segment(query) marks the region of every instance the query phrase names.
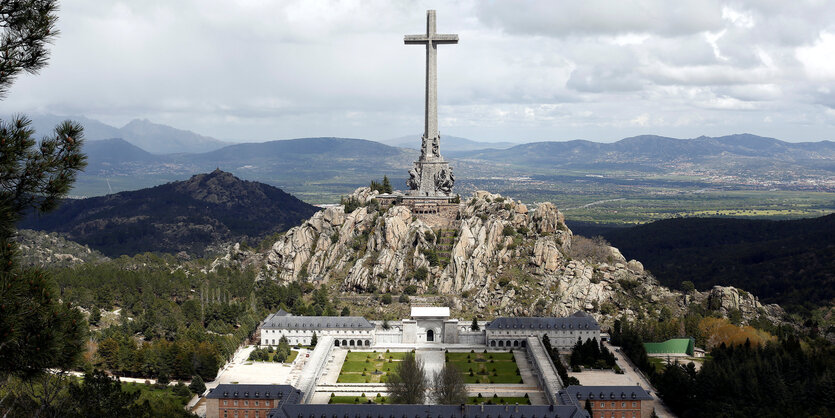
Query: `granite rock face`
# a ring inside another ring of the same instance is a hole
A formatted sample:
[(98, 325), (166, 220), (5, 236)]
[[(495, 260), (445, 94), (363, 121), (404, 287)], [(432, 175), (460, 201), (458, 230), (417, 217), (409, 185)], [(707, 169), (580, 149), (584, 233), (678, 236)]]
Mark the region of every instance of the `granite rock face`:
[(414, 216), (408, 207), (396, 206), (381, 212), (373, 202), (374, 192), (362, 187), (352, 195), (365, 205), (347, 214), (341, 206), (322, 210), (299, 226), (292, 228), (265, 255), (260, 277), (285, 282), (300, 280), (323, 283), (335, 281), (343, 291), (362, 293), (378, 291), (398, 294), (411, 285), (420, 293), (445, 295), (453, 306), (494, 315), (569, 315), (578, 310), (588, 311), (605, 323), (622, 315), (631, 318), (684, 314), (689, 303), (710, 303), (725, 314), (738, 309), (746, 321), (761, 316), (778, 323), (783, 315), (782, 309), (777, 305), (762, 306), (753, 295), (733, 288), (715, 288), (708, 292), (685, 295), (662, 286), (635, 260), (626, 260), (617, 248), (604, 246), (594, 259), (572, 252), (572, 232), (565, 226), (563, 214), (551, 203), (541, 203), (533, 209), (500, 195), (479, 191), (460, 204), (458, 218), (451, 229), (433, 228)]

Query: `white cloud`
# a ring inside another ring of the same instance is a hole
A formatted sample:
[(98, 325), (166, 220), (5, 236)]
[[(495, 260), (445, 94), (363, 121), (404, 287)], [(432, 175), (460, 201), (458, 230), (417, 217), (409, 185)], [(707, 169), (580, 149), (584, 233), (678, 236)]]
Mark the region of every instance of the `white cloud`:
[(59, 16), (60, 37), (55, 43), (49, 66), (39, 75), (21, 77), (0, 105), (0, 113), (36, 110), (68, 115), (81, 114), (119, 125), (139, 116), (224, 139), (259, 140), (321, 135), (386, 138), (422, 130), (424, 54), (420, 47), (402, 45), (402, 35), (425, 30), (425, 9), (438, 9), (438, 31), (460, 35), (460, 44), (439, 47), (439, 91), (441, 132), (485, 140), (587, 139), (610, 140), (647, 132), (679, 136), (717, 135), (747, 131), (792, 140), (832, 138), (835, 95), (835, 3), (816, 1), (780, 2), (708, 0), (533, 1), (519, 2), (466, 0), (454, 3), (435, 1), (259, 1), (181, 0), (114, 1), (64, 0)]

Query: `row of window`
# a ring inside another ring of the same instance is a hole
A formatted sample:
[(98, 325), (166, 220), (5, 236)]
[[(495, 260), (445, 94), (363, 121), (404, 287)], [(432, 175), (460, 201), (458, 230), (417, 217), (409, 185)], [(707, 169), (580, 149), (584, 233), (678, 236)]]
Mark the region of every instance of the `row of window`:
[[(606, 407), (606, 403), (604, 402), (600, 402), (599, 405), (600, 408), (604, 408)], [(621, 402), (620, 408), (625, 408), (627, 404), (626, 402)], [(632, 401), (631, 404), (632, 408), (637, 407), (637, 402)], [(615, 408), (616, 406), (616, 402), (611, 402), (611, 404), (610, 408)]]
[[(269, 407), (271, 406), (271, 400), (264, 400), (264, 406)], [(232, 400), (232, 405), (234, 406), (238, 406), (239, 404), (239, 400)], [(225, 399), (224, 398), (223, 403), (224, 407), (229, 405), (229, 400)], [(243, 406), (249, 406), (249, 400), (243, 400)], [(254, 404), (254, 406), (260, 406), (259, 401), (260, 400), (253, 400)]]
[(619, 418), (636, 417), (638, 416), (637, 411), (631, 411), (631, 415), (627, 415), (627, 412), (610, 412), (612, 413), (603, 412), (595, 413), (594, 416), (598, 418)]
[[(237, 410), (233, 410), (233, 415), (230, 416), (229, 411), (225, 410), (223, 412), (223, 418), (261, 418), (260, 411), (254, 410), (252, 415), (250, 415), (250, 411), (246, 410), (242, 411)], [(269, 411), (264, 411), (263, 418), (267, 418), (267, 412)]]
[(321, 335), (346, 334), (357, 334), (368, 333), (371, 331), (357, 330), (344, 331), (342, 330), (315, 330), (275, 329), (262, 329), (266, 333), (285, 333), (306, 334), (311, 335), (315, 332)]

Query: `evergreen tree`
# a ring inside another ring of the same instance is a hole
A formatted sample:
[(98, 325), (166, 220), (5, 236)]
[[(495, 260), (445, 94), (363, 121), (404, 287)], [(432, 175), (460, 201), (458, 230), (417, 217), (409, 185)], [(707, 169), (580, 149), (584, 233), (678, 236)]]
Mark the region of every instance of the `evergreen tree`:
[(310, 345), (313, 347), (315, 347), (316, 346), (318, 342), (318, 338), (316, 333), (314, 332), (312, 336)]
[(199, 375), (195, 375), (192, 379), (191, 384), (190, 382), (189, 388), (192, 392), (198, 395), (201, 395), (205, 392), (206, 388), (205, 384), (203, 380)]
[(71, 384), (68, 389), (70, 405), (68, 405), (61, 415), (75, 417), (110, 417), (133, 416), (149, 416), (150, 412), (147, 406), (135, 404), (141, 393), (141, 391), (127, 392), (122, 390), (121, 383), (118, 379), (112, 379), (102, 371), (97, 370), (90, 373), (86, 373), (83, 380), (80, 384)]
[(393, 191), (390, 181), (387, 176), (384, 175), (381, 186), (381, 189), (382, 193), (392, 193)]
[[(79, 311), (60, 301), (57, 286), (50, 275), (39, 269), (20, 268), (13, 238), (16, 224), (23, 214), (32, 210), (44, 212), (54, 209), (68, 192), (76, 178), (77, 172), (85, 166), (85, 157), (81, 152), (83, 129), (80, 125), (67, 121), (57, 126), (52, 134), (37, 142), (29, 118), (18, 116), (8, 121), (0, 121), (0, 298), (3, 302), (0, 308), (0, 390), (15, 375), (27, 380), (49, 369), (67, 370), (76, 365), (83, 350), (87, 323)], [(56, 0), (2, 0), (0, 6), (0, 97), (5, 96), (17, 75), (22, 72), (35, 73), (46, 65), (48, 54), (45, 46), (57, 36), (55, 28), (57, 5)], [(41, 410), (50, 406), (41, 404)]]
[[(477, 321), (477, 318), (474, 317), (471, 324), (471, 330), (474, 331), (479, 331), (480, 329), (480, 327)], [(547, 336), (548, 335), (544, 336), (547, 337)]]
[(99, 308), (94, 306), (91, 310), (89, 318), (89, 323), (92, 325), (98, 325), (98, 324), (101, 319), (101, 312)]

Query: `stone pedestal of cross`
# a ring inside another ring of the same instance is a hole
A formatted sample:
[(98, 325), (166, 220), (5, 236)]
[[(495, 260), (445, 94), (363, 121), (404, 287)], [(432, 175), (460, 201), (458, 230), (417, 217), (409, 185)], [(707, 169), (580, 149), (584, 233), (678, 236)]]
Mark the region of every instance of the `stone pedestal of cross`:
[(454, 182), (453, 170), (440, 155), (440, 136), (438, 130), (437, 103), (437, 44), (458, 44), (458, 36), (454, 34), (436, 34), (436, 19), (434, 10), (427, 10), (427, 29), (426, 34), (416, 35), (406, 35), (404, 39), (405, 44), (426, 45), (425, 113), (425, 131), (422, 138), (421, 154), (419, 161), (415, 162), (415, 168), (410, 171), (410, 178), (408, 184), (411, 190), (410, 194), (418, 196), (450, 196)]

